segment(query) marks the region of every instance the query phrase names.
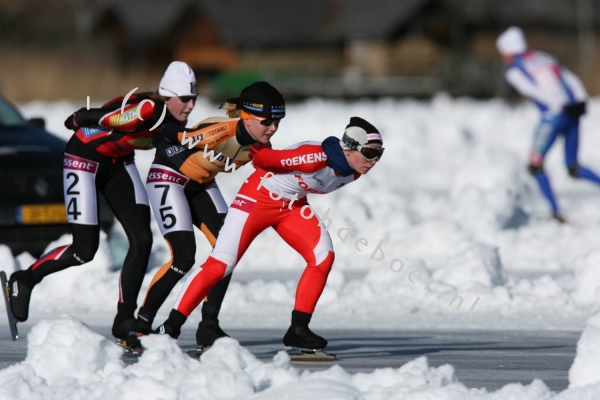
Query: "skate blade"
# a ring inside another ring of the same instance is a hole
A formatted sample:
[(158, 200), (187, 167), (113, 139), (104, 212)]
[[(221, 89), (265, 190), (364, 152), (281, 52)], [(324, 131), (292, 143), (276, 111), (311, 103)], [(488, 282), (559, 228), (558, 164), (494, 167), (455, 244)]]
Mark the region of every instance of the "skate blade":
[(284, 346), (284, 350), (288, 353), (291, 361), (302, 362), (323, 362), (332, 361), (336, 359), (336, 355), (334, 354), (326, 353), (325, 351), (316, 349), (315, 350), (298, 348), (288, 346)]
[(198, 345), (195, 349), (186, 351), (186, 354), (193, 358), (199, 358), (204, 352), (210, 348), (210, 346)]
[(9, 326), (11, 334), (12, 341), (16, 341), (19, 337), (17, 325), (18, 321), (14, 316), (10, 307), (10, 292), (8, 284), (8, 280), (5, 271), (0, 271), (0, 280), (2, 287), (2, 291), (5, 303), (7, 314)]
[(125, 355), (136, 356), (140, 356), (143, 352), (143, 348), (135, 348), (127, 345), (126, 341), (122, 339), (116, 339), (115, 343), (120, 347), (124, 349), (124, 353)]

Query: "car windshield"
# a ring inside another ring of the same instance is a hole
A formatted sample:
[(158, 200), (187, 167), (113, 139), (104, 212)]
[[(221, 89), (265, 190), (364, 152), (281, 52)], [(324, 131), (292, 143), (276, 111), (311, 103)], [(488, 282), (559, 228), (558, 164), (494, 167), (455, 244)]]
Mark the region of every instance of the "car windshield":
[(2, 98), (0, 96), (0, 127), (8, 127), (23, 126), (27, 125), (27, 121), (22, 117), (16, 109)]

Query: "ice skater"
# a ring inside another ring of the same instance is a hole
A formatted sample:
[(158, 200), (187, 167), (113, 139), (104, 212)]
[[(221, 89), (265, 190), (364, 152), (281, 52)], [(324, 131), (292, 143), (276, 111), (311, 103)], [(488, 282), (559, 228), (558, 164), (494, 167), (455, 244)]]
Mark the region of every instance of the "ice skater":
[[(285, 102), (281, 93), (267, 82), (262, 81), (254, 83), (242, 90), (240, 96), (228, 99), (219, 107), (226, 110), (228, 117), (209, 117), (192, 128), (183, 130), (176, 126), (163, 130), (163, 141), (157, 145), (156, 155), (148, 175), (146, 188), (158, 225), (171, 251), (171, 258), (154, 276), (143, 304), (138, 313), (138, 321), (126, 339), (130, 350), (135, 351), (142, 349), (138, 337), (151, 333), (152, 324), (156, 314), (177, 282), (191, 269), (195, 262), (196, 244), (193, 226), (198, 227), (214, 247), (228, 208), (215, 179), (218, 173), (230, 172), (250, 162), (249, 149), (254, 143), (269, 144), (272, 136), (277, 132), (279, 124), (285, 116)], [(210, 347), (217, 338), (228, 336), (220, 327), (218, 317), (231, 277), (229, 275), (208, 292), (202, 308), (202, 318), (196, 333), (196, 341)]]
[(186, 319), (215, 285), (230, 275), (253, 240), (264, 230), (271, 227), (293, 248), (302, 255), (306, 262), (306, 267), (298, 284), (290, 326), (283, 339), (284, 346), (321, 351), (327, 346), (327, 340), (311, 331), (308, 326), (334, 261), (334, 253), (330, 235), (308, 204), (306, 196), (310, 193), (321, 194), (330, 193), (354, 181), (371, 170), (380, 159), (384, 151), (382, 136), (374, 126), (362, 118), (352, 117), (344, 132), (342, 139), (330, 136), (322, 142), (302, 142), (283, 150), (275, 150), (265, 146), (255, 145), (250, 148), (250, 158), (257, 169), (240, 189), (232, 204), (211, 255), (199, 268), (193, 269), (178, 297), (175, 306), (159, 331), (177, 338)]
[(496, 44), (506, 68), (505, 75), (506, 81), (521, 94), (535, 103), (541, 112), (541, 120), (536, 129), (529, 157), (529, 171), (533, 176), (551, 207), (552, 217), (563, 224), (566, 220), (561, 213), (547, 176), (543, 167), (545, 156), (559, 134), (565, 136), (565, 162), (570, 176), (574, 178), (582, 178), (600, 185), (600, 177), (592, 171), (578, 163), (577, 158), (579, 139), (579, 126), (580, 118), (586, 111), (587, 92), (579, 78), (550, 55), (540, 51), (529, 51), (525, 37), (521, 29), (517, 27), (511, 27), (498, 37)]
[(16, 320), (22, 322), (28, 320), (29, 306), (32, 290), (47, 276), (73, 266), (84, 265), (92, 260), (99, 246), (99, 226), (97, 199), (100, 192), (104, 195), (115, 216), (123, 226), (129, 242), (129, 248), (123, 264), (119, 281), (117, 312), (112, 328), (112, 335), (124, 341), (135, 322), (134, 313), (137, 307), (137, 299), (147, 267), (152, 245), (152, 235), (150, 227), (150, 210), (148, 198), (134, 161), (134, 149), (152, 149), (153, 137), (160, 137), (163, 128), (169, 125), (184, 127), (198, 97), (195, 74), (186, 63), (175, 61), (168, 66), (156, 92), (142, 93), (129, 97), (121, 113), (123, 97), (118, 97), (97, 109), (81, 109), (67, 118), (64, 125), (75, 132), (67, 144), (65, 152), (63, 182), (67, 217), (72, 229), (73, 239), (72, 244), (57, 247), (43, 255), (26, 270), (14, 272), (10, 277), (9, 286), (10, 307)]

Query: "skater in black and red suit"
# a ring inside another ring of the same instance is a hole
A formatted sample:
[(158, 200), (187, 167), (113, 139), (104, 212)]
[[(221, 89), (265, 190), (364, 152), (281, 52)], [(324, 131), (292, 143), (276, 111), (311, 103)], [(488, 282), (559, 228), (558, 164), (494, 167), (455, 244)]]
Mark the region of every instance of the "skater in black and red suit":
[(169, 65), (160, 83), (158, 91), (133, 95), (127, 99), (122, 112), (123, 97), (118, 97), (97, 109), (81, 109), (67, 118), (64, 126), (75, 131), (65, 149), (63, 179), (66, 211), (73, 235), (73, 244), (56, 247), (42, 256), (26, 270), (14, 272), (9, 279), (10, 306), (16, 320), (23, 322), (28, 319), (30, 297), (33, 289), (46, 276), (73, 266), (85, 264), (92, 260), (99, 246), (98, 194), (102, 193), (127, 234), (129, 249), (124, 261), (119, 282), (118, 310), (112, 328), (112, 333), (116, 338), (125, 339), (135, 321), (134, 314), (137, 307), (137, 299), (147, 267), (152, 245), (152, 236), (150, 226), (150, 209), (147, 195), (134, 161), (134, 149), (144, 150), (153, 148), (153, 136), (156, 142), (161, 141), (162, 130), (169, 126), (184, 127), (198, 97), (195, 75), (186, 63), (175, 61)]

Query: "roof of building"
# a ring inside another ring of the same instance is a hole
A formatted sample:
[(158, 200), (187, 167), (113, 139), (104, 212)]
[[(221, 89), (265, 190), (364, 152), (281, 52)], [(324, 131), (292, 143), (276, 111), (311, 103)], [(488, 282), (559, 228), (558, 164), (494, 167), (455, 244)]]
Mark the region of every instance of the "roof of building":
[(264, 46), (311, 45), (340, 43), (353, 39), (387, 39), (403, 24), (409, 21), (423, 5), (431, 0), (332, 0), (287, 0), (283, 2), (274, 2), (270, 0), (174, 0), (167, 2), (160, 0), (130, 0), (114, 2), (107, 11), (113, 11), (124, 26), (127, 37), (147, 40), (168, 33), (185, 13), (193, 12), (206, 15), (216, 26), (221, 39), (226, 44), (242, 47)]

